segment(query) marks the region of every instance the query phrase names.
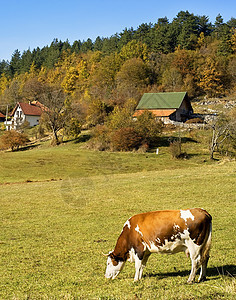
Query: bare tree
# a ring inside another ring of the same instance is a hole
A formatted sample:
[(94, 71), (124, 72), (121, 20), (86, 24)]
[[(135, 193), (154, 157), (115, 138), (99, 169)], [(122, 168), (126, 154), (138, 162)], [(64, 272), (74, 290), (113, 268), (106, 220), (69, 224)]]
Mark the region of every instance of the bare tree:
[(210, 159), (214, 160), (214, 153), (219, 150), (219, 147), (223, 145), (227, 140), (232, 139), (232, 133), (235, 129), (235, 120), (224, 114), (220, 114), (214, 121), (213, 120), (211, 125), (212, 131), (212, 135), (210, 145)]
[(46, 124), (47, 128), (52, 131), (55, 144), (58, 145), (59, 143), (58, 135), (58, 131), (64, 127), (70, 118), (70, 113), (71, 111), (70, 106), (67, 100), (66, 95), (61, 87), (55, 86), (44, 86), (44, 92), (41, 94), (40, 101), (44, 106), (43, 109), (42, 122)]

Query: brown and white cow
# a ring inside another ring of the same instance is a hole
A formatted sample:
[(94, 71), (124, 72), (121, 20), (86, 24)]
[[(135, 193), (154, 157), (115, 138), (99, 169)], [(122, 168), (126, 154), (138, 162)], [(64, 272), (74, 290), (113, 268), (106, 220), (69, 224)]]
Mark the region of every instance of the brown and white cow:
[(123, 268), (126, 261), (135, 261), (135, 281), (141, 279), (143, 270), (151, 253), (163, 253), (172, 254), (183, 251), (191, 258), (192, 266), (190, 275), (188, 279), (188, 283), (193, 283), (196, 275), (197, 269), (201, 266), (199, 282), (206, 279), (206, 272), (211, 242), (211, 233), (212, 229), (211, 222), (212, 218), (210, 214), (203, 209), (197, 208), (184, 210), (170, 210), (149, 212), (136, 215), (127, 220), (119, 237), (116, 244), (115, 249), (108, 254), (107, 264), (105, 277), (114, 279), (120, 272)]

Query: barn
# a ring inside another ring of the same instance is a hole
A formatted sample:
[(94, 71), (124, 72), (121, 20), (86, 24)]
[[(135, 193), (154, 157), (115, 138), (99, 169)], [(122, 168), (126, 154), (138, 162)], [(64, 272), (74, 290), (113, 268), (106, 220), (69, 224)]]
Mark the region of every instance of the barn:
[(135, 112), (133, 116), (137, 117), (145, 111), (149, 111), (153, 113), (157, 119), (161, 119), (165, 123), (170, 123), (171, 121), (184, 122), (189, 119), (193, 111), (190, 101), (188, 97), (187, 92), (167, 92), (165, 93), (145, 93), (142, 97), (136, 108)]

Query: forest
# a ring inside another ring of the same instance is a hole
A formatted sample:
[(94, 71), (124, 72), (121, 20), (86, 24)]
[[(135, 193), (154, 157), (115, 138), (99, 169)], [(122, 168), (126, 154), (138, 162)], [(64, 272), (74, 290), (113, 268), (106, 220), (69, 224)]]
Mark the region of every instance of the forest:
[(135, 106), (144, 92), (187, 91), (190, 98), (219, 97), (233, 95), (236, 91), (236, 19), (232, 18), (225, 23), (220, 13), (216, 18), (214, 24), (210, 22), (208, 17), (195, 15), (187, 11), (180, 11), (171, 23), (167, 17), (159, 18), (155, 24), (149, 23), (142, 24), (136, 29), (126, 28), (121, 32), (105, 38), (98, 36), (94, 42), (90, 38), (85, 41), (75, 40), (72, 45), (68, 40), (63, 42), (55, 38), (50, 45), (40, 48), (26, 50), (21, 54), (18, 49), (13, 53), (10, 61), (0, 60), (0, 111), (5, 112), (6, 106), (13, 108), (16, 102), (37, 100), (42, 101), (42, 96), (45, 92), (46, 86), (56, 86), (61, 88), (66, 96), (67, 102), (73, 105), (81, 123), (91, 125), (103, 124), (105, 118), (117, 107), (122, 108), (130, 102)]

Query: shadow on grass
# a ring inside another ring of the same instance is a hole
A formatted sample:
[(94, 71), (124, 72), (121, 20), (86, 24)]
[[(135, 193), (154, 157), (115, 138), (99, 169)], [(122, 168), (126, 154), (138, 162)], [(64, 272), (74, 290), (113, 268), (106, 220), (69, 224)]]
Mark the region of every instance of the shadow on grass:
[(29, 150), (36, 148), (41, 145), (39, 144), (35, 144), (33, 145), (29, 145), (22, 147), (21, 147), (18, 149), (13, 150), (12, 152), (26, 151)]
[[(222, 265), (224, 266), (219, 266), (208, 268), (207, 269), (207, 279), (211, 278), (209, 277), (222, 276), (235, 277), (236, 275), (236, 265)], [(158, 279), (163, 279), (167, 277), (187, 276), (189, 275), (191, 270), (190, 269), (188, 270), (172, 272), (161, 273), (145, 274), (144, 277), (158, 277)]]
[(88, 141), (91, 137), (92, 136), (88, 134), (85, 134), (81, 135), (77, 138), (67, 139), (69, 140), (63, 141), (63, 144), (66, 144), (72, 142), (76, 144), (78, 143), (82, 143)]
[(89, 134), (82, 134), (84, 135), (80, 135), (77, 139), (74, 140), (75, 143), (79, 143), (86, 142), (91, 138), (91, 135)]
[[(178, 137), (174, 136), (167, 136), (165, 137), (161, 137), (158, 142), (158, 146), (161, 147), (159, 146), (165, 147), (169, 147), (170, 143), (174, 141), (178, 141)], [(183, 143), (183, 144), (188, 142), (197, 143), (198, 143), (198, 141), (194, 139), (187, 137), (181, 137), (181, 143)]]

